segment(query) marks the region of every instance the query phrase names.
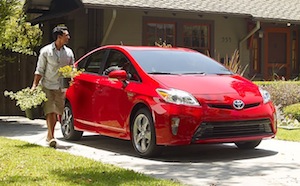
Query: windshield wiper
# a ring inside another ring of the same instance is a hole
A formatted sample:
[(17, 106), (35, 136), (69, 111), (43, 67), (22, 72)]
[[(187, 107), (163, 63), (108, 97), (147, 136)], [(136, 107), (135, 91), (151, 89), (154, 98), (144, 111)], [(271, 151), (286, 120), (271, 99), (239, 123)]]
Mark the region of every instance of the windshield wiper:
[(181, 73), (186, 75), (187, 74), (196, 74), (205, 75), (207, 73), (203, 72), (188, 72), (186, 73)]
[(163, 72), (148, 72), (148, 74), (156, 74), (169, 75), (173, 75), (175, 73)]
[(235, 73), (216, 73), (216, 75), (233, 75)]

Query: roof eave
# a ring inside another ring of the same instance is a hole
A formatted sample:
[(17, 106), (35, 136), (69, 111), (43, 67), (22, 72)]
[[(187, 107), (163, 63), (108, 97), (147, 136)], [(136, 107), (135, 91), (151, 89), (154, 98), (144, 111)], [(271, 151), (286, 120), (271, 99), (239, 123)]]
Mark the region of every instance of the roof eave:
[(149, 7), (133, 6), (129, 6), (111, 5), (107, 5), (91, 4), (85, 3), (83, 7), (89, 9), (113, 9), (132, 10), (151, 11), (149, 10), (156, 11), (168, 11), (176, 13), (184, 13), (188, 12), (189, 13), (208, 14), (213, 14), (225, 16), (225, 15), (230, 16), (243, 17), (248, 18), (253, 16), (249, 14), (244, 14), (228, 12), (224, 12), (208, 11), (199, 11), (195, 10), (179, 9), (181, 8), (175, 9), (161, 8), (153, 7)]
[(296, 20), (284, 19), (273, 18), (259, 17), (253, 17), (253, 20), (264, 22), (272, 23), (276, 23), (287, 24), (287, 23), (294, 24), (300, 24), (300, 20)]

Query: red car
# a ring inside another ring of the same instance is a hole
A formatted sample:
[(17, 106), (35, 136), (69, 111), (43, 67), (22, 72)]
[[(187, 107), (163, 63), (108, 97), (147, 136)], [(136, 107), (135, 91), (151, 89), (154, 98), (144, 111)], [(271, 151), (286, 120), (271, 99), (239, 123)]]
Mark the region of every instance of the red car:
[(238, 148), (245, 149), (252, 149), (259, 145), (262, 139), (274, 137), (277, 131), (276, 114), (274, 106), (270, 99), (270, 94), (266, 91), (261, 89), (250, 81), (226, 69), (223, 65), (196, 51), (184, 48), (147, 47), (141, 46), (120, 46), (112, 45), (98, 48), (90, 52), (78, 60), (75, 64), (78, 69), (85, 69), (84, 73), (75, 77), (73, 83), (66, 92), (66, 103), (61, 122), (61, 129), (65, 139), (70, 140), (78, 140), (82, 137), (83, 131), (95, 132), (103, 135), (127, 140), (131, 140), (134, 148), (140, 156), (154, 156), (161, 152), (163, 146), (184, 145), (206, 143), (235, 143)]

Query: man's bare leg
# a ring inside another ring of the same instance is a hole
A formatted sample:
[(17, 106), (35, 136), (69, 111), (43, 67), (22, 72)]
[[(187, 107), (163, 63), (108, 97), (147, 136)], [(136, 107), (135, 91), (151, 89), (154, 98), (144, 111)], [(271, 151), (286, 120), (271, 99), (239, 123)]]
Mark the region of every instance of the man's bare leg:
[(57, 120), (57, 116), (56, 113), (50, 113), (46, 115), (46, 121), (48, 130), (47, 139), (48, 143), (49, 141), (49, 146), (54, 147), (56, 147), (56, 142), (54, 138), (54, 131)]

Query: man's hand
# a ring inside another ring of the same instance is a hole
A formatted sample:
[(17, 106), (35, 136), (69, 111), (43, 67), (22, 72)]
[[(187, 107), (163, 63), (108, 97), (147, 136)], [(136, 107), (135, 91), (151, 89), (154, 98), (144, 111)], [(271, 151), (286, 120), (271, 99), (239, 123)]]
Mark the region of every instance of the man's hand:
[(31, 88), (31, 91), (34, 91), (36, 89), (37, 85), (33, 84)]
[(32, 91), (35, 90), (38, 85), (40, 80), (42, 76), (38, 74), (35, 74), (33, 83), (31, 89)]

